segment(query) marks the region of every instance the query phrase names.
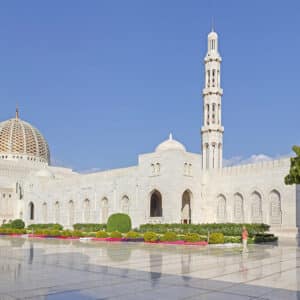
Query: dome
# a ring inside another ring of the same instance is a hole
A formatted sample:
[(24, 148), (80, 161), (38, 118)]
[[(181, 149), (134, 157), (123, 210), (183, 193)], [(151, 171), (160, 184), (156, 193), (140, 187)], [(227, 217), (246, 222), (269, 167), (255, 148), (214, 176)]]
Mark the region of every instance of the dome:
[(186, 149), (184, 145), (177, 141), (173, 139), (172, 134), (170, 134), (169, 137), (169, 139), (163, 142), (157, 146), (155, 151), (157, 152), (169, 150), (175, 150), (186, 151)]
[(20, 119), (19, 120), (18, 111), (16, 111), (16, 117), (0, 123), (0, 159), (13, 160), (25, 160), (48, 164), (49, 164), (50, 160), (50, 156), (48, 144), (40, 132), (34, 127), (30, 124)]

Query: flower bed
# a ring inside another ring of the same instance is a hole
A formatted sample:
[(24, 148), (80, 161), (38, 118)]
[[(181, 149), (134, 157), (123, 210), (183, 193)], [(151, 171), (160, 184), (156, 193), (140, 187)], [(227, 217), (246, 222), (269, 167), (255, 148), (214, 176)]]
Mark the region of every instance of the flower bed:
[(106, 238), (106, 241), (111, 242), (118, 242), (122, 241), (122, 238), (117, 238), (110, 237)]

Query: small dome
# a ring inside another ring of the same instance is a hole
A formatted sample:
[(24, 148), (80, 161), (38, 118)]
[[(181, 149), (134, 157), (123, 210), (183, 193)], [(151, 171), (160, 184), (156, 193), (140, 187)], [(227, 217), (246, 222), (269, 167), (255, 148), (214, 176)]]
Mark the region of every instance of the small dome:
[(37, 172), (36, 172), (35, 176), (39, 177), (50, 178), (55, 178), (54, 174), (47, 168), (42, 168), (44, 169), (41, 169)]
[(171, 150), (175, 150), (186, 151), (186, 149), (184, 145), (177, 141), (173, 139), (172, 134), (170, 134), (169, 137), (169, 139), (163, 142), (156, 147), (155, 151), (157, 152)]
[(49, 164), (50, 160), (50, 156), (48, 144), (40, 132), (34, 127), (30, 124), (20, 119), (19, 120), (18, 111), (16, 113), (16, 117), (0, 123), (0, 159), (13, 160), (26, 160), (36, 162)]
[(208, 34), (208, 38), (211, 39), (217, 39), (218, 38), (218, 34), (213, 30)]

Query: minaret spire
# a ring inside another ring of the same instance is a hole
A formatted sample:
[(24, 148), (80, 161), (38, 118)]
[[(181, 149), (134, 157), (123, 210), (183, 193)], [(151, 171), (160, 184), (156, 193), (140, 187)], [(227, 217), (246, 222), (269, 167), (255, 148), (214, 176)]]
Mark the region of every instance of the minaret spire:
[(18, 120), (19, 118), (19, 109), (17, 104), (16, 106), (16, 110), (15, 119)]
[(212, 30), (208, 35), (208, 42), (207, 53), (204, 60), (205, 64), (205, 86), (203, 90), (203, 125), (201, 130), (202, 138), (202, 165), (204, 169), (213, 169), (222, 167), (223, 145), (223, 135), (224, 129), (221, 120), (221, 106), (223, 91), (221, 87), (221, 57), (218, 51), (218, 35), (212, 26)]

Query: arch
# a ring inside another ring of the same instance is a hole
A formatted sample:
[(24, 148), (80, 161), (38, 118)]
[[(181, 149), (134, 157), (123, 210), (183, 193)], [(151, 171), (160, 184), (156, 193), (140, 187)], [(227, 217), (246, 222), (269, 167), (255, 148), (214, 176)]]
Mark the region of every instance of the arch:
[(239, 223), (243, 223), (244, 221), (244, 205), (243, 196), (239, 193), (235, 193), (234, 196), (234, 214), (233, 212), (234, 218), (234, 222)]
[(103, 199), (102, 197), (101, 204), (101, 217), (102, 223), (106, 223), (108, 218), (108, 212), (109, 202), (107, 198), (105, 196)]
[(281, 201), (281, 197), (280, 193), (276, 190), (275, 189), (271, 191), (269, 196), (270, 202), (270, 224), (273, 225), (280, 225), (282, 224), (282, 220)]
[(225, 223), (227, 219), (226, 204), (226, 198), (223, 194), (219, 194), (217, 197), (217, 222), (221, 223)]
[(190, 190), (185, 190), (183, 194), (182, 193), (182, 197), (181, 213), (181, 223), (186, 224), (190, 224), (191, 222), (191, 202), (192, 194)]
[(74, 201), (72, 200), (70, 200), (68, 204), (68, 217), (69, 225), (73, 225), (74, 223), (75, 208)]
[(158, 190), (154, 190), (151, 194), (150, 199), (150, 217), (162, 217), (162, 198), (161, 194)]
[(48, 213), (47, 204), (45, 201), (42, 205), (42, 214), (43, 222), (46, 223), (47, 223), (48, 219)]
[(29, 204), (29, 218), (30, 220), (34, 220), (35, 215), (35, 211), (34, 204), (35, 203), (31, 202)]
[(250, 197), (251, 205), (251, 219), (252, 223), (262, 223), (262, 199), (261, 194), (257, 191), (253, 191), (255, 192), (252, 192)]
[(55, 223), (59, 223), (60, 219), (60, 205), (59, 201), (56, 201), (54, 205), (54, 221)]
[(89, 223), (90, 219), (90, 201), (89, 199), (85, 199), (83, 202), (83, 222), (85, 223)]
[(129, 197), (126, 195), (124, 195), (121, 200), (121, 209), (122, 213), (129, 214)]

